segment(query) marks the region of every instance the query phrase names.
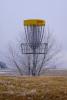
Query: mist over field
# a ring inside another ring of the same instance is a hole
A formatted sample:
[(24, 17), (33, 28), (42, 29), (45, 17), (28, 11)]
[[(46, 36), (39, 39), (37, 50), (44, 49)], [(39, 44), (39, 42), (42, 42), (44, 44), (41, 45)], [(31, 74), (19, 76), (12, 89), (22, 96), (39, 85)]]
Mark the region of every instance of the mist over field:
[(45, 0), (40, 1), (38, 0), (37, 1), (35, 0), (31, 1), (31, 0), (26, 1), (26, 0), (21, 1), (23, 0), (17, 1), (19, 0), (7, 0), (3, 1), (5, 0), (0, 0), (0, 60), (5, 62), (9, 67), (8, 62), (6, 58), (6, 54), (8, 53), (8, 44), (13, 44), (15, 43), (16, 45), (16, 40), (18, 40), (20, 33), (24, 36), (24, 30), (23, 21), (24, 19), (33, 18), (41, 18), (46, 20), (46, 25), (49, 26), (50, 30), (53, 34), (57, 42), (57, 44), (61, 45), (61, 49), (63, 58), (62, 63), (58, 63), (57, 66), (59, 68), (63, 68), (67, 69), (67, 44), (66, 46), (67, 42), (67, 28), (66, 30), (67, 22), (67, 12), (66, 14), (67, 6), (67, 2), (66, 0), (62, 1), (64, 0), (50, 0), (52, 1), (47, 0), (43, 1)]

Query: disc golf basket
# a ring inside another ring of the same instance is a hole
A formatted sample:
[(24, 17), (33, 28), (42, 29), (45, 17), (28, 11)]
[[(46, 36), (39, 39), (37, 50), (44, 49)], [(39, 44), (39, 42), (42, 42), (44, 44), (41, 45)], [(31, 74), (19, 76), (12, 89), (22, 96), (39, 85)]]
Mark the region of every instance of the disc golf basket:
[(33, 75), (35, 75), (36, 71), (35, 73), (36, 65), (36, 55), (46, 54), (47, 49), (48, 45), (47, 43), (43, 43), (42, 39), (43, 41), (44, 29), (45, 25), (45, 21), (40, 19), (27, 19), (29, 20), (24, 20), (24, 26), (26, 38), (26, 43), (21, 43), (21, 46), (22, 54), (24, 54), (28, 55), (26, 54), (33, 55), (33, 66), (34, 70), (33, 71)]

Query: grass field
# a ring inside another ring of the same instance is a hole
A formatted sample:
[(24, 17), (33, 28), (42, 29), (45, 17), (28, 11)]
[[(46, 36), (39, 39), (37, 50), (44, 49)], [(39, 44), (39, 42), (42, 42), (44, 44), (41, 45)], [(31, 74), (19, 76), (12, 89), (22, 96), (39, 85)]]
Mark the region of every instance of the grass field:
[(0, 76), (0, 100), (67, 100), (67, 77), (59, 77), (61, 76), (54, 77), (50, 76), (52, 77), (47, 76), (33, 77), (25, 77), (27, 76), (22, 77), (18, 76), (19, 77), (14, 76), (16, 77), (12, 76)]

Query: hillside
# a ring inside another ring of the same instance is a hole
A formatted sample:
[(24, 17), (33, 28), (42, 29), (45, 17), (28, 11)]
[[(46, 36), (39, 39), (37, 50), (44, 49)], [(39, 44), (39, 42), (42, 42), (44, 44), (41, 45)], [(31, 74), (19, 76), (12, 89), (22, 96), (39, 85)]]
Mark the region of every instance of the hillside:
[[(41, 72), (41, 75), (50, 76), (67, 76), (67, 68), (66, 70), (62, 69), (63, 70), (59, 69), (60, 70), (56, 69), (51, 69), (45, 70), (44, 68)], [(13, 69), (7, 69), (3, 70), (5, 69), (0, 69), (0, 76), (3, 75), (15, 76), (19, 75), (19, 72), (17, 70)]]
[(58, 77), (54, 77), (50, 76), (52, 77), (47, 76), (43, 77), (45, 76), (37, 77), (29, 77), (23, 76), (25, 77), (20, 76), (16, 77), (8, 76), (0, 76), (0, 100), (67, 100), (67, 77), (62, 77), (56, 76)]
[(46, 75), (53, 76), (67, 76), (67, 68), (66, 70), (62, 69), (63, 70), (59, 69), (60, 70), (56, 69), (49, 69), (47, 70), (42, 70), (41, 75), (45, 75), (48, 76)]

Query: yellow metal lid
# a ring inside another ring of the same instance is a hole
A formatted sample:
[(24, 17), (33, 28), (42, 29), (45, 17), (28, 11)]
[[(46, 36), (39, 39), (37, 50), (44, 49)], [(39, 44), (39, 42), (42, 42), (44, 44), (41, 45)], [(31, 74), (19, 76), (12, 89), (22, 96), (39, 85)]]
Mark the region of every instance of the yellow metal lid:
[(24, 26), (29, 26), (34, 25), (41, 26), (45, 25), (46, 21), (45, 23), (45, 20), (39, 19), (26, 19), (28, 20), (24, 20)]

